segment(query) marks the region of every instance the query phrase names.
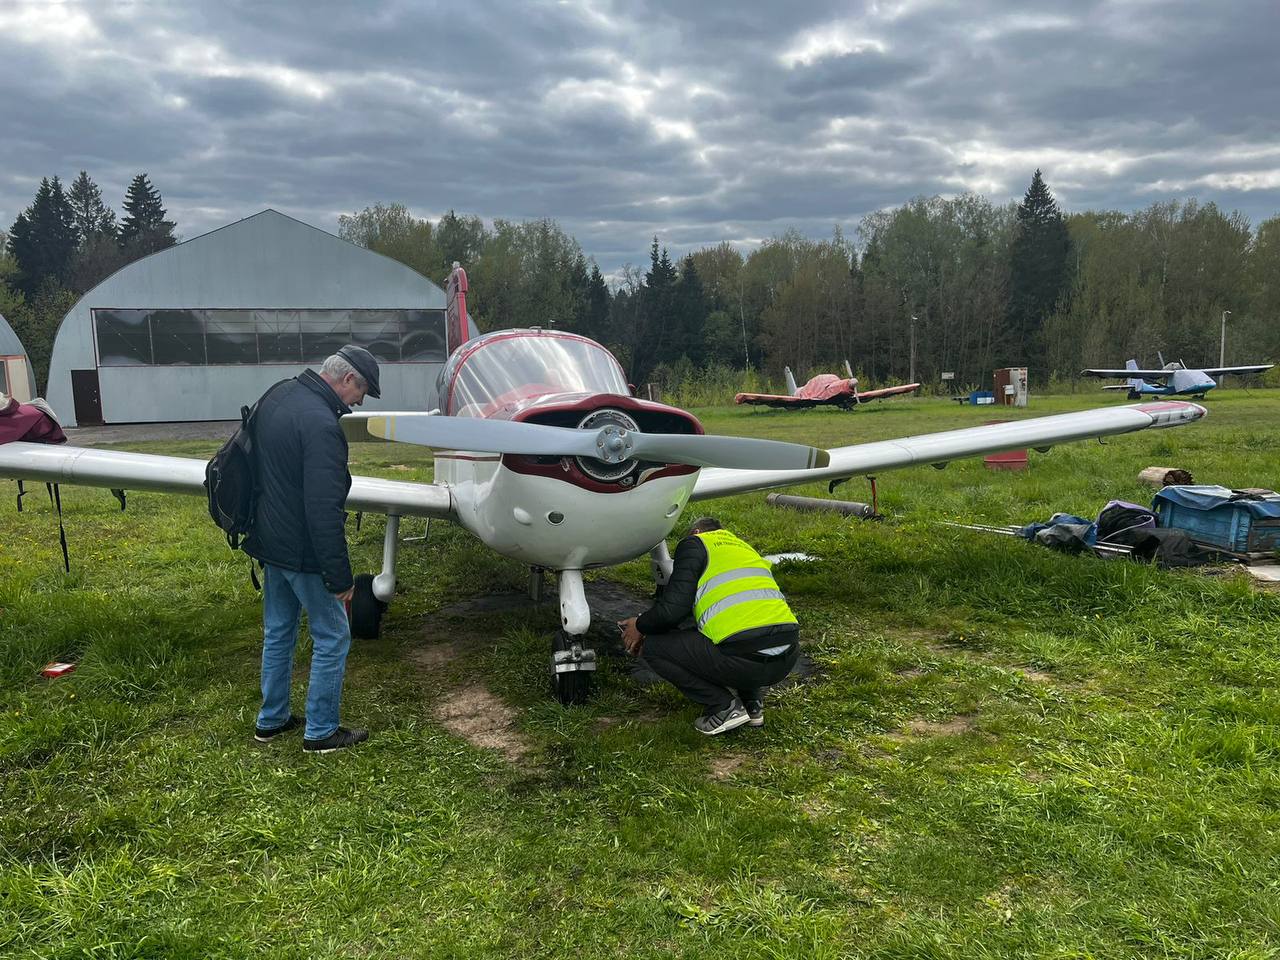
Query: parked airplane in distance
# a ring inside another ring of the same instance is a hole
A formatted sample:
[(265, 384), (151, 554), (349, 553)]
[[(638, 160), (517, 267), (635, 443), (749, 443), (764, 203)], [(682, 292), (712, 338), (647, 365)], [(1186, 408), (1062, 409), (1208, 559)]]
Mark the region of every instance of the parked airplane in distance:
[(849, 362), (845, 360), (847, 376), (843, 378), (833, 374), (820, 374), (812, 378), (802, 387), (798, 387), (789, 366), (784, 369), (789, 396), (747, 393), (736, 393), (735, 403), (767, 406), (781, 408), (804, 408), (827, 405), (837, 406), (843, 409), (849, 409), (871, 400), (917, 391), (922, 384), (916, 383), (864, 391), (857, 390), (857, 380), (853, 375)]
[[(1218, 385), (1214, 378), (1229, 374), (1245, 375), (1263, 372), (1271, 368), (1274, 363), (1201, 369), (1190, 369), (1180, 362), (1164, 362), (1162, 355), (1158, 354), (1162, 368), (1150, 370), (1139, 369), (1136, 359), (1127, 360), (1125, 369), (1086, 369), (1082, 374), (1102, 378), (1127, 377), (1127, 383), (1103, 386), (1103, 390), (1127, 390), (1127, 399), (1138, 399), (1144, 396), (1170, 396), (1179, 395), (1203, 398), (1204, 394)], [(1148, 380), (1158, 381), (1151, 384)]]

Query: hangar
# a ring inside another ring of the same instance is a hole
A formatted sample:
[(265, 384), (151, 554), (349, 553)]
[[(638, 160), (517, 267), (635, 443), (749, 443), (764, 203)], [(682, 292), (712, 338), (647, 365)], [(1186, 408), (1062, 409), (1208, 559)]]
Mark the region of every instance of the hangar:
[(0, 315), (0, 394), (18, 399), (20, 401), (28, 401), (36, 395), (36, 386), (30, 361), (23, 346), (15, 332), (2, 315)]
[(252, 403), (273, 383), (317, 365), (346, 342), (361, 344), (379, 357), (382, 399), (366, 401), (366, 409), (429, 409), (434, 405), (435, 379), (447, 355), (444, 291), (412, 268), (270, 209), (130, 263), (85, 294), (59, 325), (51, 360), (47, 398), (65, 425), (239, 419), (241, 405)]

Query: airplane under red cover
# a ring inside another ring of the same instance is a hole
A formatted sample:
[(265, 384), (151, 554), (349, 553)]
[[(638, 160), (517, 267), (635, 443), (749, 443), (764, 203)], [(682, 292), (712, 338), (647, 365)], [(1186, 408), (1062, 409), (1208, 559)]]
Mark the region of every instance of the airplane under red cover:
[(767, 406), (779, 408), (805, 408), (823, 405), (831, 405), (849, 409), (867, 401), (917, 391), (922, 384), (916, 383), (864, 391), (857, 390), (857, 380), (854, 376), (842, 377), (832, 374), (818, 374), (801, 387), (797, 388), (789, 367), (785, 369), (787, 383), (792, 392), (788, 395), (777, 395), (746, 393), (736, 393), (735, 403)]

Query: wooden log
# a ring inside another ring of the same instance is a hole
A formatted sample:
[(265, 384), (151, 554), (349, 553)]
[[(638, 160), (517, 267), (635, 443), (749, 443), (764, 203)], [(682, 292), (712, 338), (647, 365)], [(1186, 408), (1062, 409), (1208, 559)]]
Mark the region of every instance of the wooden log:
[(1193, 484), (1194, 480), (1191, 474), (1184, 469), (1158, 466), (1151, 466), (1140, 471), (1138, 479), (1142, 482), (1157, 488), (1170, 485)]

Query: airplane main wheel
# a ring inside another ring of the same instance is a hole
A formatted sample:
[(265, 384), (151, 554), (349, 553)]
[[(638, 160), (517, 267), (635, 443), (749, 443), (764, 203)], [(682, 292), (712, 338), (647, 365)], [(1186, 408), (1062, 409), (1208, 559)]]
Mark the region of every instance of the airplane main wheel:
[[(594, 670), (579, 670), (556, 672), (556, 657), (552, 656), (551, 666), (553, 695), (564, 706), (580, 705), (588, 701), (593, 688)], [(553, 651), (557, 653), (572, 649), (574, 642), (579, 642), (562, 631), (557, 631), (553, 644)]]
[(360, 574), (355, 577), (353, 595), (349, 605), (349, 619), (352, 636), (357, 639), (376, 639), (380, 634), (380, 626), (387, 604), (380, 600), (373, 594), (372, 583), (374, 578), (372, 574)]

